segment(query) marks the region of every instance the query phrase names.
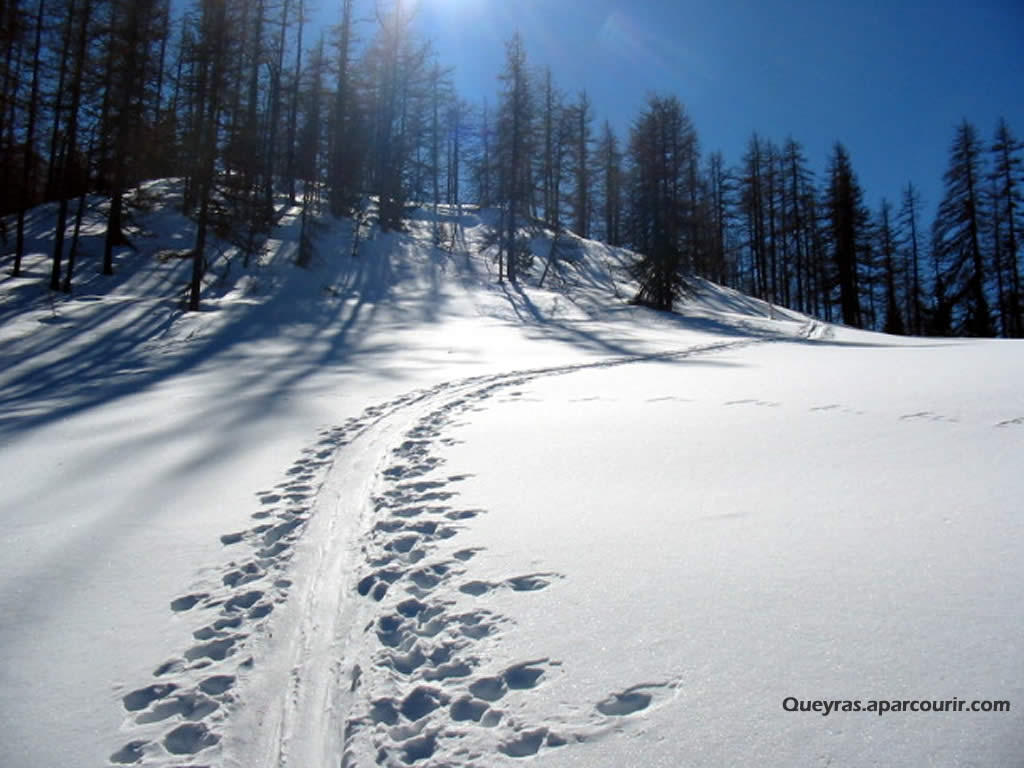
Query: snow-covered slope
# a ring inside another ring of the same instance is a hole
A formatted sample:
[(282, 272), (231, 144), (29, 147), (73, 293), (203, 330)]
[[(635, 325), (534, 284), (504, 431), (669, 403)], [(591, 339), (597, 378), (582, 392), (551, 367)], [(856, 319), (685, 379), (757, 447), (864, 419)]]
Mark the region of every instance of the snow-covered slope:
[(538, 235), (533, 275), (519, 287), (496, 283), (487, 242), (490, 212), (444, 210), (438, 230), (428, 209), (413, 212), (405, 235), (365, 230), (357, 259), (351, 258), (352, 223), (326, 219), (318, 226), (313, 267), (295, 268), (298, 209), (286, 210), (264, 253), (248, 270), (227, 246), (212, 267), (202, 313), (182, 313), (191, 224), (173, 213), (174, 183), (147, 184), (152, 209), (136, 214), (138, 252), (121, 254), (115, 278), (95, 276), (101, 227), (91, 221), (74, 297), (51, 299), (44, 290), (47, 210), (35, 211), (27, 278), (0, 281), (0, 514), (6, 555), (0, 563), (0, 763), (7, 767), (114, 764), (259, 766), (510, 765), (527, 759), (551, 766), (802, 765), (1013, 765), (1024, 752), (1020, 712), (786, 712), (783, 700), (1024, 700), (1024, 578), (1021, 519), (1024, 349), (1019, 342), (898, 339), (836, 328), (703, 282), (677, 316), (630, 306), (625, 252), (577, 239), (538, 289), (550, 240)]

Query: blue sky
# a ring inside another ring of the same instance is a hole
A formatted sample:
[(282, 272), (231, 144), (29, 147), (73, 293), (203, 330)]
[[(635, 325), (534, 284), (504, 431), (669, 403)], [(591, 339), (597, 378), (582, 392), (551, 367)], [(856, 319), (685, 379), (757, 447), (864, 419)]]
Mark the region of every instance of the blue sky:
[[(977, 2), (848, 0), (842, 2), (799, 0), (656, 0), (632, 3), (609, 0), (418, 0), (417, 26), (438, 45), (443, 63), (455, 66), (455, 84), (463, 97), (479, 103), (485, 96), (494, 104), (506, 40), (516, 28), (522, 33), (531, 65), (551, 67), (557, 83), (568, 93), (587, 88), (600, 120), (609, 119), (623, 136), (649, 93), (673, 93), (681, 99), (696, 124), (703, 150), (722, 149), (729, 164), (737, 163), (753, 130), (780, 142), (790, 133), (803, 143), (812, 167), (820, 171), (835, 140), (845, 142), (873, 209), (884, 195), (895, 201), (908, 179), (922, 188), (929, 215), (937, 204), (954, 128), (964, 116), (976, 124), (987, 143), (1001, 114), (1019, 136), (1024, 136), (1024, 0), (981, 0)], [(331, 0), (321, 0), (321, 14), (335, 15)], [(371, 0), (360, 0), (364, 14), (372, 8)]]

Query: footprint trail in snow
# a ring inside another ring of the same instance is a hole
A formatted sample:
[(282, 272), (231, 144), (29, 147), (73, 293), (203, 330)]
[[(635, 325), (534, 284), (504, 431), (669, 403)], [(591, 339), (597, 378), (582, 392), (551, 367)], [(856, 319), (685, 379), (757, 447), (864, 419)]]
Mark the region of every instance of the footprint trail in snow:
[[(475, 577), (471, 571), (476, 549), (446, 546), (442, 556), (440, 547), (487, 510), (458, 507), (458, 487), (468, 476), (447, 472), (439, 450), (453, 441), (449, 433), (458, 415), (481, 407), (496, 393), (542, 377), (649, 361), (678, 359), (771, 341), (760, 339), (710, 344), (673, 352), (472, 377), (417, 390), (368, 409), (337, 427), (324, 430), (274, 488), (257, 493), (260, 506), (249, 529), (222, 534), (221, 543), (234, 557), (169, 603), (171, 612), (193, 622), (192, 643), (154, 668), (152, 679), (123, 695), (123, 742), (108, 758), (112, 765), (172, 766), (191, 758), (213, 765), (220, 760), (231, 711), (245, 703), (238, 696), (239, 683), (257, 662), (258, 638), (270, 635), (275, 609), (291, 596), (289, 569), (297, 545), (308, 526), (324, 482), (351, 444), (384, 433), (411, 416), (412, 425), (388, 451), (378, 474), (369, 527), (363, 536), (364, 570), (351, 594), (337, 600), (369, 600), (372, 618), (365, 624), (364, 665), (353, 667), (349, 714), (343, 727), (342, 766), (363, 765), (368, 754), (378, 765), (460, 765), (480, 759), (521, 758), (599, 736), (615, 723), (643, 711), (678, 691), (678, 683), (658, 683), (611, 694), (587, 715), (554, 727), (521, 721), (505, 704), (539, 689), (562, 673), (560, 662), (541, 656), (494, 670), (487, 661), (509, 619), (486, 608), (486, 596), (499, 590), (528, 595), (547, 589), (564, 577), (551, 572), (513, 573), (498, 582)], [(389, 694), (362, 696), (386, 686)]]
[(373, 499), (376, 523), (364, 548), (366, 574), (357, 583), (358, 594), (376, 604), (372, 619), (364, 629), (369, 640), (355, 685), (365, 693), (353, 707), (345, 729), (343, 767), (366, 765), (401, 766), (417, 764), (444, 766), (491, 764), (503, 757), (517, 759), (599, 737), (624, 724), (622, 720), (675, 697), (679, 682), (637, 685), (595, 704), (593, 710), (573, 720), (554, 714), (531, 723), (521, 714), (523, 699), (564, 673), (558, 661), (545, 657), (524, 660), (496, 669), (489, 659), (500, 658), (501, 633), (510, 629), (513, 621), (488, 609), (473, 608), (471, 601), (499, 589), (523, 593), (540, 592), (564, 577), (550, 572), (515, 574), (498, 581), (473, 578), (473, 559), (479, 550), (459, 549), (455, 539), (466, 523), (487, 510), (460, 508), (457, 487), (467, 476), (449, 474), (440, 448), (453, 442), (447, 435), (460, 413), (476, 408), (500, 390), (523, 382), (514, 380), (499, 381), (454, 399), (419, 419), (392, 451)]

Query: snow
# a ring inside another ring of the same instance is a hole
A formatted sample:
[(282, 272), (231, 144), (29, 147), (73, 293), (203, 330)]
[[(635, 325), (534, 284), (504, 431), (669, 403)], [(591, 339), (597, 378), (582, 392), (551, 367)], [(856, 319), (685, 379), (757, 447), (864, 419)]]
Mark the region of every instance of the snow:
[[(1021, 720), (1024, 607), (1024, 525), (1020, 516), (1024, 358), (1021, 342), (899, 339), (827, 325), (702, 281), (677, 316), (630, 306), (625, 252), (570, 237), (578, 254), (537, 287), (549, 234), (536, 238), (534, 276), (523, 289), (497, 284), (484, 243), (491, 212), (442, 210), (446, 226), (462, 224), (453, 253), (434, 248), (430, 209), (414, 212), (408, 234), (366, 232), (358, 260), (349, 258), (351, 222), (324, 219), (312, 269), (294, 268), (298, 210), (286, 210), (263, 256), (247, 270), (226, 243), (214, 263), (200, 314), (182, 313), (188, 260), (154, 257), (187, 248), (192, 225), (173, 210), (179, 187), (172, 181), (146, 184), (150, 210), (136, 213), (136, 252), (122, 252), (114, 279), (94, 275), (102, 235), (100, 203), (89, 217), (76, 294), (51, 300), (42, 287), (51, 212), (39, 208), (30, 218), (28, 277), (0, 281), (0, 536), (0, 764), (11, 766), (135, 763), (149, 766), (512, 765), (527, 759), (549, 766), (892, 765), (1010, 765), (1024, 752)], [(789, 695), (801, 699), (987, 699), (1011, 701), (1010, 713), (790, 713), (781, 704)]]
[[(1020, 576), (1021, 527), (1012, 479), (1020, 462), (1020, 436), (994, 426), (1002, 414), (985, 398), (953, 398), (939, 374), (930, 383), (881, 378), (888, 361), (907, 358), (889, 349), (845, 349), (772, 344), (715, 354), (706, 360), (644, 364), (533, 382), (487, 408), (452, 434), (463, 443), (448, 450), (448, 466), (474, 475), (461, 486), (459, 502), (488, 510), (456, 544), (481, 549), (474, 578), (490, 583), (523, 569), (558, 574), (543, 592), (520, 597), (504, 591), (502, 609), (517, 628), (486, 656), (499, 665), (537, 656), (557, 660), (542, 696), (524, 703), (523, 720), (586, 746), (543, 752), (544, 765), (717, 765), (759, 763), (759, 756), (779, 755), (778, 764), (812, 764), (824, 755), (856, 765), (962, 764), (999, 765), (1022, 753), (1019, 719), (1004, 716), (892, 715), (885, 722), (841, 713), (819, 721), (780, 708), (787, 695), (804, 699), (1019, 698)], [(610, 695), (630, 690), (652, 696), (644, 724), (618, 738), (593, 738), (594, 730), (610, 724), (594, 708)], [(936, 351), (918, 370), (952, 374), (965, 364), (1015, 374), (999, 345)], [(996, 378), (980, 393), (1014, 402), (1008, 379)], [(489, 469), (509, 461), (523, 482), (512, 482)]]

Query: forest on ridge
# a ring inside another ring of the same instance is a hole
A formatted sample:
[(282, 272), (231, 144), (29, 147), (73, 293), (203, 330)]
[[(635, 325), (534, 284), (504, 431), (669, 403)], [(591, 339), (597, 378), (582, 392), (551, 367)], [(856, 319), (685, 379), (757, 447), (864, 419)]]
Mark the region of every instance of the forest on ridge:
[[(107, 224), (102, 255), (76, 268), (114, 272), (119, 249), (130, 247), (131, 190), (143, 179), (183, 178), (185, 211), (196, 221), (190, 306), (197, 309), (210, 240), (216, 236), (256, 255), (275, 222), (279, 197), (302, 205), (303, 221), (328, 209), (335, 216), (365, 216), (372, 198), (381, 229), (401, 229), (407, 207), (473, 204), (502, 212), (494, 236), (501, 279), (516, 281), (533, 268), (525, 232), (539, 228), (596, 239), (637, 252), (638, 302), (669, 311), (694, 274), (832, 322), (896, 334), (1022, 337), (1023, 331), (1021, 240), (1024, 235), (1024, 146), (1004, 119), (985, 135), (967, 119), (953, 127), (941, 200), (928, 211), (912, 181), (870, 211), (849, 151), (837, 140), (820, 175), (816, 175), (799, 140), (752, 135), (741, 158), (707, 150), (685, 105), (673, 94), (652, 94), (624, 136), (599, 117), (586, 91), (568, 95), (557, 85), (557, 73), (530, 67), (526, 40), (510, 30), (503, 71), (495, 74), (495, 103), (471, 103), (457, 93), (442, 52), (418, 33), (411, 4), (400, 0), (364, 7), (353, 0), (338, 0), (335, 26), (326, 31), (311, 26), (306, 0), (195, 0), (180, 6), (167, 0), (9, 0), (0, 6), (0, 153), (4, 267), (18, 276), (23, 266), (26, 212), (42, 203), (54, 203), (51, 290), (72, 292), (84, 207), (101, 204)], [(454, 242), (454, 234), (436, 228), (437, 245)]]

